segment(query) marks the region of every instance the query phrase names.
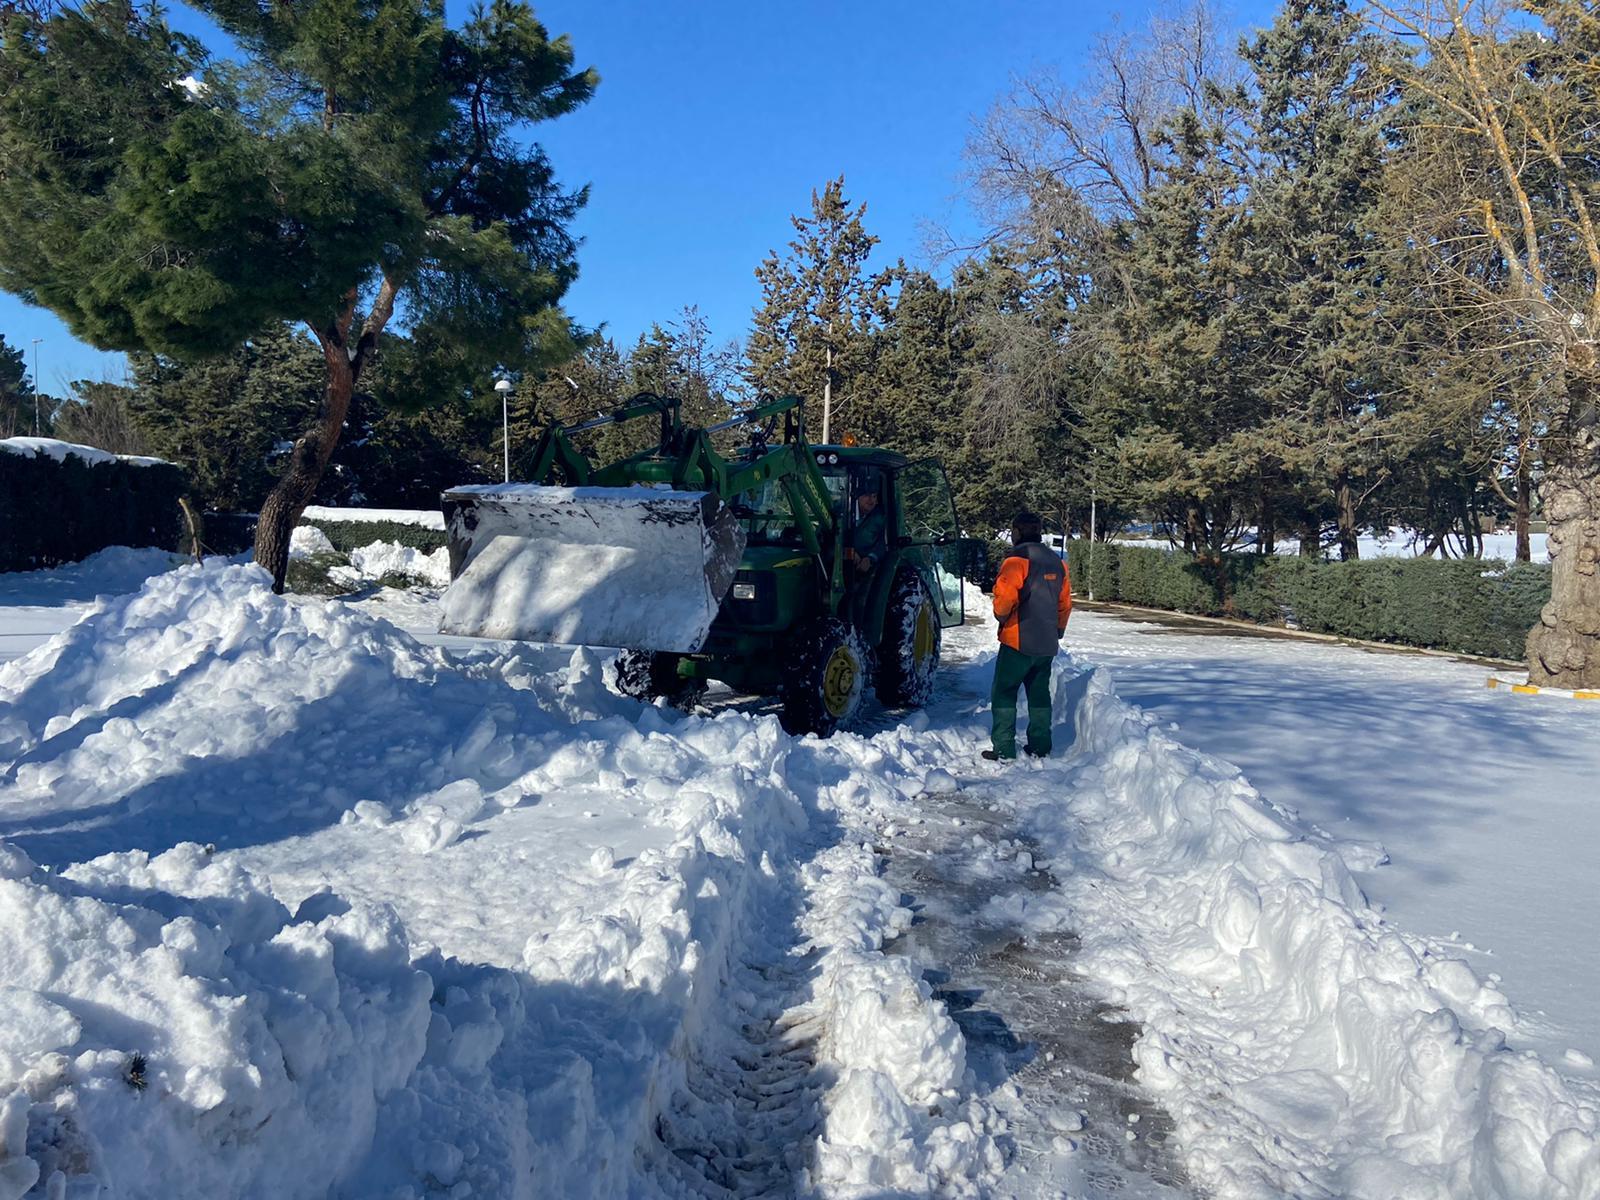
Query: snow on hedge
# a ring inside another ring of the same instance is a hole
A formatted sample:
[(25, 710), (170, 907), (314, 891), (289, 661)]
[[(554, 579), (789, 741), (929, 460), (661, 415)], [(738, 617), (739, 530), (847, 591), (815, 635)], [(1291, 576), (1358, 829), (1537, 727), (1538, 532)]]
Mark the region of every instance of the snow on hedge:
[[(379, 541), (352, 550), (349, 554), (349, 566), (334, 566), (328, 573), (337, 582), (354, 586), (390, 575), (404, 576), (432, 587), (443, 588), (450, 584), (449, 550), (445, 546), (429, 552), (391, 542)], [(321, 554), (333, 555), (339, 553), (322, 529), (312, 525), (299, 525), (291, 532), (290, 559), (306, 559)]]
[(440, 531), (444, 530), (442, 510), (421, 510), (318, 506), (307, 506), (301, 518), (306, 521), (331, 522), (389, 523), (413, 525)]
[(165, 460), (147, 456), (114, 454), (100, 449), (49, 438), (31, 437), (15, 437), (0, 440), (0, 451), (23, 455), (42, 455), (60, 463), (70, 456), (91, 464), (119, 462), (133, 466), (169, 465)]

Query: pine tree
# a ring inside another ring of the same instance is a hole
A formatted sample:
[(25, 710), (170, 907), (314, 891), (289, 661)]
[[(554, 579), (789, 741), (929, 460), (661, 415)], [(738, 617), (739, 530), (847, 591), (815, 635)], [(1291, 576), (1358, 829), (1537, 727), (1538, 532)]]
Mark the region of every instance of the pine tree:
[(153, 454), (180, 465), (187, 473), (193, 497), (203, 508), (232, 512), (257, 510), (281, 476), (292, 440), (316, 419), (322, 391), (317, 378), (322, 356), (312, 338), (287, 325), (274, 325), (226, 355), (189, 362), (136, 352), (130, 357), (134, 386), (129, 402), (130, 419)]
[(1077, 293), (1064, 291), (1064, 277), (1055, 270), (1059, 247), (1049, 238), (1034, 238), (1025, 243), (1000, 245), (957, 270), (953, 290), (959, 361), (959, 440), (948, 461), (962, 516), (979, 529), (1004, 530), (1019, 508), (1063, 515), (1079, 490), (1073, 432), (1080, 397), (1067, 347), (1072, 331), (1069, 315)]
[(1211, 563), (1235, 545), (1252, 514), (1263, 449), (1256, 435), (1263, 416), (1257, 371), (1263, 336), (1251, 318), (1249, 295), (1247, 174), (1224, 125), (1203, 123), (1194, 111), (1183, 111), (1162, 137), (1166, 155), (1159, 185), (1148, 194), (1138, 216), (1120, 227), (1112, 259), (1102, 268), (1101, 285), (1110, 294), (1100, 343), (1106, 358), (1107, 384), (1096, 412), (1097, 440), (1118, 445), (1118, 464), (1141, 507), (1171, 527), (1187, 549)]
[(1280, 523), (1302, 525), (1302, 553), (1320, 548), (1319, 527), (1324, 514), (1331, 518), (1342, 559), (1357, 558), (1357, 537), (1371, 500), (1390, 476), (1392, 461), (1380, 411), (1386, 338), (1379, 316), (1384, 305), (1381, 242), (1375, 219), (1383, 188), (1384, 153), (1373, 64), (1382, 56), (1377, 40), (1343, 0), (1287, 0), (1271, 27), (1244, 47), (1258, 99), (1253, 150), (1260, 165), (1252, 181), (1250, 264), (1263, 344), (1263, 393), (1270, 413), (1261, 430), (1260, 456), (1278, 462), (1286, 486), (1273, 488), (1269, 471), (1260, 501), (1263, 535)]
[(885, 324), (873, 334), (870, 380), (857, 399), (851, 427), (864, 443), (888, 447), (914, 458), (937, 455), (949, 460), (962, 444), (961, 340), (955, 296), (925, 271), (907, 271)]
[(26, 366), (23, 349), (9, 345), (4, 336), (0, 333), (0, 438), (9, 438), (26, 432), (31, 434), (33, 422), (33, 398), (32, 385)]
[(386, 327), (402, 310), (419, 367), (394, 376), (434, 394), (487, 389), (497, 369), (528, 370), (571, 354), (574, 332), (557, 307), (575, 271), (568, 224), (585, 196), (561, 190), (528, 127), (586, 102), (597, 83), (592, 71), (574, 71), (571, 46), (547, 32), (519, 0), (491, 0), (453, 28), (437, 0), (394, 0), (375, 6), (352, 0), (194, 0), (240, 52), (236, 62), (212, 63), (199, 43), (174, 32), (156, 10), (119, 0), (36, 11), (9, 5), (0, 21), (0, 285), (56, 312), (78, 336), (99, 346), (188, 359), (229, 352), (279, 321), (300, 323), (317, 341), (317, 418), (292, 429), (286, 468), (263, 505), (255, 555), (282, 589), (290, 530), (319, 486)]
[(748, 347), (750, 379), (760, 392), (798, 395), (822, 406), (824, 415), (818, 436), (832, 438), (834, 417), (847, 422), (855, 418), (852, 408), (870, 367), (871, 333), (885, 320), (896, 269), (868, 274), (866, 263), (878, 239), (865, 229), (866, 203), (852, 209), (844, 196), (842, 175), (812, 194), (811, 215), (790, 217), (797, 236), (789, 244), (786, 258), (773, 251), (755, 271), (762, 293), (762, 304), (755, 312)]

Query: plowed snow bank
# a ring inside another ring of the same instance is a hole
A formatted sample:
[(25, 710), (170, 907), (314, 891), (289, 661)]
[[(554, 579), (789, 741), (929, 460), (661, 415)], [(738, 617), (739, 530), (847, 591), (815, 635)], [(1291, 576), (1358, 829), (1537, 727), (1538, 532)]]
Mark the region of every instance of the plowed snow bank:
[[(770, 716), (683, 720), (610, 694), (595, 656), (476, 656), (463, 665), (347, 605), (285, 601), (253, 566), (205, 566), (172, 571), (134, 595), (100, 602), (79, 625), (0, 671), (0, 1035), (0, 1200), (29, 1191), (125, 1197), (427, 1196), (462, 1190), (500, 1197), (654, 1195), (682, 1190), (680, 1177), (662, 1174), (661, 1113), (683, 1095), (706, 1028), (744, 1013), (725, 981), (756, 940), (791, 925), (820, 966), (783, 998), (824, 1027), (818, 1070), (838, 1083), (812, 1167), (814, 1186), (844, 1196), (886, 1181), (963, 1193), (997, 1161), (979, 1110), (963, 1106), (960, 1037), (924, 982), (877, 951), (905, 915), (864, 849), (833, 850), (841, 807), (906, 806), (927, 770), (848, 738), (828, 746), (788, 738)], [(470, 893), (492, 867), (504, 890)]]
[(1039, 928), (1069, 927), (1082, 934), (1082, 963), (1146, 1029), (1135, 1051), (1142, 1079), (1172, 1112), (1192, 1177), (1214, 1196), (1571, 1198), (1600, 1196), (1600, 1113), (1536, 1055), (1506, 1048), (1517, 1021), (1506, 999), (1461, 960), (1438, 957), (1372, 911), (1335, 847), (1263, 800), (1233, 766), (1188, 749), (1115, 695), (1106, 672), (1064, 672), (1056, 680), (1057, 718), (1076, 727), (1072, 761), (1023, 778), (1022, 799), (1063, 883), (1033, 914)]

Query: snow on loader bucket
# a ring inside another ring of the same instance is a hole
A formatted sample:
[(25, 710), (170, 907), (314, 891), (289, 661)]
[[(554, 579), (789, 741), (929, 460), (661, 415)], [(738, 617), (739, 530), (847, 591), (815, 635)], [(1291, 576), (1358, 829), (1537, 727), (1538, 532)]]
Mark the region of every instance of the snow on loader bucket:
[(442, 600), (441, 632), (465, 636), (688, 653), (701, 649), (744, 551), (745, 533), (730, 509), (713, 493), (638, 487), (558, 487), (524, 484), (460, 486), (442, 497), (448, 536), (452, 581)]

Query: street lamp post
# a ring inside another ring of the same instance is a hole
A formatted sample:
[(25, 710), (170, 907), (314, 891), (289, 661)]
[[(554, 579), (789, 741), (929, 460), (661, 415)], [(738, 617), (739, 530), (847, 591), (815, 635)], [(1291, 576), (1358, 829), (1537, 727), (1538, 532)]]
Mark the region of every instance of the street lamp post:
[(40, 436), (42, 428), (40, 394), (39, 387), (39, 347), (43, 338), (33, 338), (32, 343), (34, 354), (34, 369), (33, 374), (35, 405), (35, 437)]
[(1097, 489), (1092, 485), (1091, 491), (1090, 544), (1088, 549), (1089, 559), (1088, 598), (1094, 601), (1094, 577), (1093, 570), (1095, 546), (1097, 531)]
[(509, 483), (509, 427), (508, 404), (513, 385), (509, 379), (502, 378), (495, 383), (495, 390), (500, 394), (502, 401), (503, 433), (503, 456), (504, 482)]

